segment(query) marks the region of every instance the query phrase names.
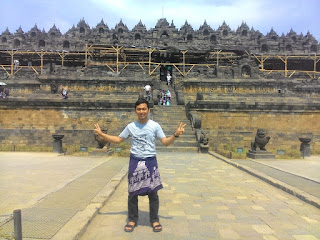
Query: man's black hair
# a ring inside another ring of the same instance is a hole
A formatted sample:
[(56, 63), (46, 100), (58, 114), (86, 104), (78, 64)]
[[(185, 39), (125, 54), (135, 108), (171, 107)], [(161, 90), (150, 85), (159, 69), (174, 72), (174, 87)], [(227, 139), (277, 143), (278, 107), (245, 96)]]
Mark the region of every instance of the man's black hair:
[(149, 109), (149, 104), (147, 100), (143, 99), (139, 99), (135, 104), (135, 110), (137, 106), (144, 103), (146, 104), (148, 109)]

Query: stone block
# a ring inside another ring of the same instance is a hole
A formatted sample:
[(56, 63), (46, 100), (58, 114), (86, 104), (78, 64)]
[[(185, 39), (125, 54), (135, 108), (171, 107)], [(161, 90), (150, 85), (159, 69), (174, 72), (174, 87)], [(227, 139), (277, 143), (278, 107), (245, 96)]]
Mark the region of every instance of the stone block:
[(253, 151), (255, 150), (249, 150), (248, 154), (247, 152), (247, 156), (248, 158), (257, 159), (275, 159), (275, 155), (270, 152), (261, 150)]

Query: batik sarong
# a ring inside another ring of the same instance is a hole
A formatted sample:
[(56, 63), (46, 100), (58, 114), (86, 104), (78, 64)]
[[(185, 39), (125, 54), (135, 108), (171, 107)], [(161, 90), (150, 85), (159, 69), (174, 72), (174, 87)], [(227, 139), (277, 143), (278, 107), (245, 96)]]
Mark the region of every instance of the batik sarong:
[(142, 196), (159, 190), (163, 188), (159, 172), (158, 167), (156, 156), (146, 158), (142, 159), (138, 158), (131, 154), (130, 157), (128, 176), (128, 188), (129, 196), (133, 196), (138, 195)]

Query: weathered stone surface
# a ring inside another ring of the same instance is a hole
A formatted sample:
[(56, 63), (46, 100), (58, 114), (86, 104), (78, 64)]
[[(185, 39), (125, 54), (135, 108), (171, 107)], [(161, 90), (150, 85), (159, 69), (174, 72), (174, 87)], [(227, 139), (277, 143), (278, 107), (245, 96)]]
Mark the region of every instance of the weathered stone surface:
[(268, 144), (268, 151), (273, 152), (282, 149), (294, 149), (299, 150), (301, 142), (298, 140), (302, 133), (313, 133), (313, 140), (310, 144), (313, 149), (318, 148), (320, 140), (320, 113), (314, 112), (298, 113), (268, 112), (260, 112), (258, 113), (254, 111), (240, 112), (235, 112), (229, 111), (224, 112), (198, 111), (202, 121), (202, 129), (210, 132), (209, 136), (209, 140), (212, 145), (217, 146), (221, 144), (225, 144), (236, 147), (243, 147), (247, 149), (251, 149), (251, 141), (254, 139), (257, 128), (262, 127), (268, 130), (268, 134), (271, 138)]
[(122, 130), (124, 125), (134, 120), (134, 107), (131, 109), (110, 109), (107, 111), (98, 109), (85, 111), (82, 109), (75, 110), (57, 109), (39, 109), (35, 108), (23, 109), (19, 108), (7, 109), (6, 110), (0, 109), (0, 113), (1, 117), (0, 122), (0, 144), (6, 145), (41, 146), (52, 146), (53, 139), (51, 134), (62, 134), (66, 136), (63, 139), (63, 145), (78, 145), (92, 147), (96, 147), (97, 143), (94, 139), (93, 129), (95, 123), (99, 123), (100, 125), (107, 124), (110, 133), (117, 134)]
[(263, 150), (256, 150), (258, 151), (253, 150), (249, 150), (248, 154), (247, 152), (247, 156), (248, 158), (259, 159), (275, 159), (275, 155), (267, 151)]
[[(236, 30), (232, 30), (226, 22), (214, 30), (206, 21), (197, 30), (192, 28), (190, 24), (186, 22), (179, 30), (172, 21), (170, 25), (165, 18), (160, 18), (154, 28), (147, 30), (141, 21), (131, 30), (121, 21), (115, 27), (111, 29), (105, 24), (100, 22), (96, 26), (91, 28), (83, 19), (64, 34), (62, 34), (55, 24), (48, 32), (39, 30), (36, 25), (27, 32), (24, 33), (20, 27), (13, 35), (8, 30), (3, 32), (0, 36), (1, 37), (0, 46), (3, 49), (12, 49), (23, 48), (48, 50), (54, 48), (59, 50), (76, 51), (84, 48), (86, 44), (92, 44), (96, 42), (107, 44), (131, 46), (137, 47), (154, 46), (156, 43), (159, 48), (171, 48), (177, 50), (193, 49), (202, 50), (216, 48), (234, 49), (238, 51), (250, 50), (256, 52), (268, 52), (305, 53), (316, 52), (318, 49), (318, 42), (309, 31), (305, 36), (299, 35), (292, 30), (285, 35), (280, 36), (272, 29), (265, 35), (258, 31), (248, 27), (247, 23), (242, 23)], [(163, 56), (165, 61), (173, 57), (170, 55)], [(27, 65), (30, 60), (30, 58), (20, 62)], [(246, 71), (242, 74), (250, 75), (250, 71)]]

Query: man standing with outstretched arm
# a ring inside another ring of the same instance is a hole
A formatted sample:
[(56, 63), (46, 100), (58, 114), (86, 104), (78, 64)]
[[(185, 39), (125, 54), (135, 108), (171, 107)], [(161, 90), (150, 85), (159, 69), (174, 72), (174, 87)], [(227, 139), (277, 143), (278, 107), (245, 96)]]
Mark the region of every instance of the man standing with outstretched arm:
[(172, 144), (175, 140), (177, 138), (184, 133), (186, 124), (180, 123), (178, 128), (173, 133), (170, 137), (166, 137), (160, 125), (152, 120), (148, 119), (148, 115), (150, 111), (148, 103), (145, 99), (136, 101), (135, 106), (135, 112), (137, 115), (137, 120), (127, 125), (119, 136), (114, 136), (103, 133), (98, 124), (95, 124), (94, 133), (107, 141), (114, 143), (120, 143), (126, 138), (131, 137), (131, 141), (130, 158), (128, 176), (128, 190), (129, 194), (128, 199), (128, 222), (123, 229), (127, 232), (132, 232), (137, 225), (138, 217), (138, 196), (143, 196), (148, 195), (149, 200), (150, 218), (151, 225), (154, 232), (159, 232), (163, 229), (159, 221), (158, 211), (159, 207), (159, 199), (157, 191), (163, 188), (160, 177), (156, 156), (156, 138), (160, 139), (161, 143), (165, 146)]

